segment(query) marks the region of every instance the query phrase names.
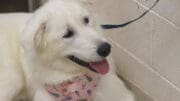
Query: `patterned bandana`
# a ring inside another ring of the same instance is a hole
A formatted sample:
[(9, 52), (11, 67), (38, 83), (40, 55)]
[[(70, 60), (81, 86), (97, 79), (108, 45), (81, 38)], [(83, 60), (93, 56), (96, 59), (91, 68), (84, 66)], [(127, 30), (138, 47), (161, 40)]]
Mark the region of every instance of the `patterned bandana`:
[(51, 96), (56, 100), (53, 101), (92, 101), (92, 97), (94, 94), (97, 86), (100, 80), (100, 76), (98, 74), (94, 73), (89, 73), (87, 74), (86, 74), (75, 77), (71, 80), (65, 81), (59, 84), (55, 85), (46, 84), (45, 87), (45, 88)]

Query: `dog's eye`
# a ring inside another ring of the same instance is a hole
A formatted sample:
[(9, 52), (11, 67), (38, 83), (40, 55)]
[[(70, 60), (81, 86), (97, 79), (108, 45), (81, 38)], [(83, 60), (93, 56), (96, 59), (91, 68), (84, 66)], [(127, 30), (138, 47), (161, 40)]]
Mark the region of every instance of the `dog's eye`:
[(83, 18), (84, 24), (88, 24), (89, 22), (89, 18), (87, 17), (85, 17)]
[(74, 35), (74, 31), (72, 29), (68, 29), (66, 33), (63, 37), (64, 38), (69, 38), (73, 36)]

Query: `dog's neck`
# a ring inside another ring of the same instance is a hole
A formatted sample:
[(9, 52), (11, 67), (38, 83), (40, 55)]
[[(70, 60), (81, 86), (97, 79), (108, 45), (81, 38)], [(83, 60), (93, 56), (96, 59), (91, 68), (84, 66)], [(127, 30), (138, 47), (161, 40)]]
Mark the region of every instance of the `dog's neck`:
[[(66, 80), (72, 79), (72, 78), (83, 74), (89, 72), (89, 71), (82, 67), (79, 68), (78, 65), (74, 64), (70, 65), (62, 62), (63, 61), (56, 61), (53, 63), (45, 63), (35, 56), (34, 56), (30, 54), (25, 54), (21, 56), (23, 57), (22, 58), (24, 73), (25, 75), (26, 85), (28, 96), (30, 99), (39, 87), (40, 88), (46, 84), (57, 84)], [(71, 71), (68, 71), (68, 69), (63, 70), (62, 68), (65, 68), (68, 67), (70, 68), (73, 67)], [(60, 67), (62, 67), (61, 68), (57, 68)]]
[(45, 61), (35, 55), (29, 54), (23, 57), (24, 65), (25, 72), (27, 76), (27, 80), (37, 80), (34, 82), (38, 81), (36, 82), (40, 84), (49, 83), (58, 83), (68, 79), (70, 79), (74, 77), (85, 73), (90, 72), (89, 70), (74, 63), (73, 62), (68, 63), (66, 62), (70, 60), (63, 60), (62, 58), (60, 62), (58, 59), (53, 60), (49, 60)]
[(91, 72), (93, 73), (88, 73), (78, 76), (75, 77), (70, 80), (67, 80), (55, 85), (53, 84), (46, 84), (44, 87), (49, 94), (50, 95), (56, 100), (61, 101), (69, 100), (76, 101), (92, 101), (92, 97), (93, 97), (95, 93), (100, 80), (100, 75), (96, 73), (95, 73)]

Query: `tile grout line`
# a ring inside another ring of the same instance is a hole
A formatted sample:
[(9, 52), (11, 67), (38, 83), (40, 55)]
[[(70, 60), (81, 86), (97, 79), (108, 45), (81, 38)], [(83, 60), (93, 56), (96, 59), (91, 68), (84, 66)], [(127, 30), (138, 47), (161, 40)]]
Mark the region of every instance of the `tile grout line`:
[[(153, 101), (158, 101), (156, 100), (155, 99), (151, 94), (148, 93), (150, 92), (148, 92), (140, 87), (140, 86), (134, 83), (130, 80), (127, 80), (129, 83), (141, 91), (142, 91), (142, 94), (143, 92), (146, 96), (150, 97)], [(119, 45), (116, 45), (117, 43), (113, 41), (110, 37), (107, 36), (110, 41), (117, 46)], [(118, 75), (119, 75), (119, 74), (118, 73)], [(135, 93), (135, 92), (134, 91), (134, 93)], [(135, 98), (136, 98), (136, 97), (135, 96)]]
[[(154, 101), (158, 101), (156, 100), (155, 99), (153, 96), (143, 89), (136, 84), (132, 83), (133, 82), (127, 79), (126, 80), (125, 82), (129, 82), (128, 83), (136, 88), (150, 98)], [(132, 90), (135, 95), (136, 96), (136, 94), (131, 88), (131, 87), (128, 89)], [(120, 76), (119, 73), (118, 76)], [(128, 86), (127, 85), (127, 87), (128, 87)], [(136, 97), (135, 97), (135, 98), (136, 98)]]
[[(180, 26), (178, 26), (170, 20), (169, 19), (162, 16), (158, 13), (153, 10), (150, 10), (150, 12), (154, 14), (168, 23), (174, 27), (174, 28), (179, 30), (180, 28)], [(143, 8), (147, 10), (150, 8), (148, 7), (147, 7), (138, 1), (136, 0), (132, 0), (135, 2)]]
[(180, 88), (177, 86), (172, 82), (166, 78), (164, 77), (152, 68), (148, 65), (142, 61), (137, 57), (129, 51), (117, 43), (109, 37), (107, 36), (108, 39), (115, 45), (119, 48), (123, 50), (123, 51), (129, 55), (137, 61), (146, 67), (156, 75), (160, 77), (160, 78), (168, 83), (175, 89), (179, 92), (180, 92)]

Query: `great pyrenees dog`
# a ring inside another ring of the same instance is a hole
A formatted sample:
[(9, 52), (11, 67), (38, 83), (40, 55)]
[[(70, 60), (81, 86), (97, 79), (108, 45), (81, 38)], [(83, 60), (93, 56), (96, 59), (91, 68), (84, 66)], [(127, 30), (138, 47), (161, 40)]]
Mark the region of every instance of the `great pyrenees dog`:
[(124, 84), (117, 76), (115, 72), (115, 67), (113, 64), (109, 55), (111, 51), (111, 45), (103, 35), (101, 29), (88, 9), (89, 1), (81, 0), (53, 0), (48, 2), (34, 13), (32, 14), (0, 14), (0, 21), (0, 101), (134, 101), (133, 93), (126, 88)]

